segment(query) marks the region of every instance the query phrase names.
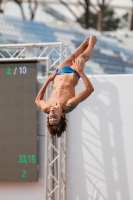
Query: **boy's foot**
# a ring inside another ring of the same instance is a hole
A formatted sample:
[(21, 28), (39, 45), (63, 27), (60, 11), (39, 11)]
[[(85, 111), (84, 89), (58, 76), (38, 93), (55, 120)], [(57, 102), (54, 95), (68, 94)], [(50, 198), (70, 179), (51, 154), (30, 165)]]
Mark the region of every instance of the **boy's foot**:
[(88, 46), (90, 38), (90, 36), (88, 36), (88, 38), (87, 36), (83, 42), (86, 46)]
[(89, 42), (89, 46), (90, 46), (94, 47), (97, 41), (97, 40), (96, 36), (92, 36), (94, 35), (90, 36)]

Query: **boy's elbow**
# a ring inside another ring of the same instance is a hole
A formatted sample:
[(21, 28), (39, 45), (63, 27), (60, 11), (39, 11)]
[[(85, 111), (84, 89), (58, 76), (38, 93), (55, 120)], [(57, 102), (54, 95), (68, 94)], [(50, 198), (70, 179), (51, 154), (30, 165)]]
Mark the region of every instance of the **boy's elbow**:
[(94, 91), (94, 87), (91, 85), (89, 88), (90, 92), (92, 93)]
[(90, 90), (90, 94), (93, 93), (94, 89), (93, 86)]
[(37, 106), (37, 99), (35, 99), (35, 103)]
[(93, 87), (89, 87), (87, 90), (88, 95), (89, 95), (94, 91), (94, 87), (92, 86)]
[(35, 104), (39, 107), (39, 102), (36, 98), (35, 100)]
[(94, 91), (94, 87), (92, 85), (91, 91), (93, 92)]

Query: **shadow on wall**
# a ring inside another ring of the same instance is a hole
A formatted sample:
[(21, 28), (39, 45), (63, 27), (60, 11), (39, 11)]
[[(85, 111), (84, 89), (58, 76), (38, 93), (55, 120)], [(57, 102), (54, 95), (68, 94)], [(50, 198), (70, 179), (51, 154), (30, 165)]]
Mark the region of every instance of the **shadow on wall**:
[[(94, 86), (95, 90), (91, 96), (77, 107), (72, 113), (68, 115), (68, 122), (67, 151), (68, 149), (67, 158), (67, 199), (80, 200), (93, 200), (91, 199), (100, 200), (130, 200), (128, 186), (127, 174), (123, 140), (122, 125), (120, 106), (119, 92), (117, 87), (113, 83), (109, 82), (106, 78), (102, 77), (96, 78), (94, 77), (90, 79)], [(77, 92), (81, 91), (81, 82), (77, 88)], [(83, 89), (83, 83), (82, 86)]]

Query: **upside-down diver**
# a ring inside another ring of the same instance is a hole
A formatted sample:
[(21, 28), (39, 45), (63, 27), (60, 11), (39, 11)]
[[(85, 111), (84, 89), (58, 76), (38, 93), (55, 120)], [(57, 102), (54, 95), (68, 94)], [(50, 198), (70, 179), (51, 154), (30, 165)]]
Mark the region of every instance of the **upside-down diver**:
[[(86, 62), (90, 59), (94, 46), (95, 45), (97, 40), (95, 36), (88, 36), (83, 42), (80, 46), (59, 65), (56, 69), (46, 80), (43, 86), (39, 92), (35, 100), (36, 105), (44, 112), (48, 114), (47, 121), (47, 126), (52, 138), (56, 135), (60, 137), (62, 133), (66, 130), (67, 122), (66, 123), (67, 120), (65, 114), (70, 112), (76, 108), (78, 104), (85, 100), (94, 90), (94, 89), (91, 83), (88, 78), (84, 73), (83, 70)], [(46, 89), (48, 85), (51, 81), (54, 81), (54, 83), (51, 95), (47, 101), (45, 102), (43, 99)], [(75, 87), (78, 83), (80, 76), (83, 81), (85, 88), (84, 90), (79, 93), (80, 94), (75, 95)]]

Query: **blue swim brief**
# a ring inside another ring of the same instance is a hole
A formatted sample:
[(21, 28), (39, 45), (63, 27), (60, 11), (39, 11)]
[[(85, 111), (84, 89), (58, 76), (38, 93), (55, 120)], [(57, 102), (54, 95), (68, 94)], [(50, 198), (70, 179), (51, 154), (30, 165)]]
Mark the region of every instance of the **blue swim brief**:
[(80, 75), (74, 70), (69, 66), (65, 66), (63, 67), (56, 72), (56, 75), (58, 75), (66, 73), (76, 73), (78, 76), (78, 80), (80, 77)]

